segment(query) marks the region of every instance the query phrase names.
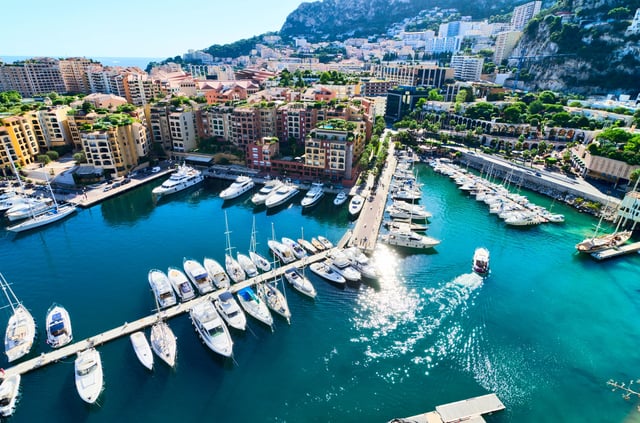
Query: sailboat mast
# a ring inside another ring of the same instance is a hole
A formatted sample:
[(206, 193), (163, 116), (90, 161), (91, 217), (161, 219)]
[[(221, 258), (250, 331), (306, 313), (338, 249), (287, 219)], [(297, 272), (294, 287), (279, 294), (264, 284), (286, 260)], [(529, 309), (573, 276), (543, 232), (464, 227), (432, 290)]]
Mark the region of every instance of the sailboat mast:
[(19, 302), (17, 298), (9, 286), (8, 283), (2, 274), (1, 272), (0, 274), (2, 289), (8, 301), (13, 313), (15, 313), (15, 308), (14, 301), (16, 305), (20, 303)]
[(230, 233), (228, 225), (227, 213), (226, 211), (224, 212), (225, 218), (225, 226), (226, 230), (225, 231), (227, 247), (226, 246), (227, 254), (232, 257), (232, 248), (230, 242)]

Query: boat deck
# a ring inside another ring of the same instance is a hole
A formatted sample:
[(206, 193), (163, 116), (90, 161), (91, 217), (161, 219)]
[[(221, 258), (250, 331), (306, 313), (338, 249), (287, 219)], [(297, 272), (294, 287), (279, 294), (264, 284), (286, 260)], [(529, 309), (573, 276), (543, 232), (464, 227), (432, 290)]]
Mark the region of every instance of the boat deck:
[(628, 244), (617, 247), (607, 249), (597, 252), (591, 253), (592, 257), (599, 261), (623, 255), (629, 254), (635, 252), (640, 252), (640, 242), (636, 242), (634, 243)]
[[(126, 322), (120, 326), (66, 346), (18, 363), (4, 370), (1, 379), (5, 379), (17, 374), (23, 374), (63, 359), (91, 347), (101, 345), (143, 329), (152, 325), (160, 319), (169, 319), (187, 312), (199, 302), (206, 299), (211, 300), (215, 299), (226, 290), (222, 289), (195, 298), (189, 301), (181, 303), (153, 314), (131, 322)], [(250, 286), (273, 279), (284, 274), (286, 270), (318, 261), (324, 259), (337, 248), (343, 248), (351, 236), (348, 231), (333, 249), (325, 250), (316, 254), (277, 268), (237, 284), (232, 284), (229, 290), (233, 293)]]

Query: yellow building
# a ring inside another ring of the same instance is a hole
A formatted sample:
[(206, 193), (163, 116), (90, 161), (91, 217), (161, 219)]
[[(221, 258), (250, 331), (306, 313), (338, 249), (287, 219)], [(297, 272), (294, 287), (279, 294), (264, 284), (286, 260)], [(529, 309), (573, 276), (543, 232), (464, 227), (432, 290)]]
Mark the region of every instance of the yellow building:
[(316, 177), (328, 177), (332, 179), (352, 179), (352, 171), (360, 154), (356, 154), (364, 149), (365, 135), (356, 122), (349, 122), (339, 119), (333, 119), (318, 125), (309, 135), (305, 141), (305, 167), (317, 169)]
[(32, 124), (27, 117), (21, 116), (13, 116), (2, 119), (0, 130), (0, 140), (2, 144), (0, 152), (2, 159), (1, 167), (5, 168), (11, 166), (9, 159), (6, 153), (9, 150), (16, 166), (24, 166), (30, 164), (35, 163), (40, 150)]

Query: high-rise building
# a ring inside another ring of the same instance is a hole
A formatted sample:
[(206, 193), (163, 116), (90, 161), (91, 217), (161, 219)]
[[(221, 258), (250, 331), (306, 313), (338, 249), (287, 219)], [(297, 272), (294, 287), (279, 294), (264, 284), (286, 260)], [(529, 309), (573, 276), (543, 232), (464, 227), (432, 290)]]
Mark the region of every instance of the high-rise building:
[(2, 119), (0, 126), (0, 139), (3, 145), (0, 148), (0, 155), (2, 158), (2, 167), (11, 167), (10, 161), (6, 152), (8, 149), (16, 166), (23, 166), (35, 163), (40, 150), (38, 144), (30, 119), (24, 116), (13, 116)]
[(62, 76), (58, 60), (49, 58), (36, 58), (25, 61), (17, 62), (10, 64), (0, 64), (0, 86), (5, 90), (14, 90), (20, 93), (24, 97), (31, 97), (52, 92), (63, 93), (67, 91)]
[(527, 23), (536, 15), (540, 12), (542, 3), (541, 1), (533, 1), (514, 8), (511, 21), (511, 26), (512, 30), (520, 30), (524, 29)]
[(351, 179), (355, 161), (360, 156), (355, 152), (360, 150), (365, 141), (365, 136), (354, 123), (338, 119), (334, 119), (313, 129), (305, 141), (305, 166), (315, 172), (315, 176), (321, 178), (328, 178), (332, 180)]
[(383, 64), (373, 66), (373, 73), (375, 77), (382, 78), (395, 82), (399, 85), (408, 86), (413, 86), (440, 87), (444, 84), (445, 80), (453, 78), (453, 69), (449, 68), (440, 67), (435, 64), (405, 65), (396, 64)]
[(66, 58), (59, 61), (60, 70), (65, 87), (67, 93), (84, 94), (91, 93), (87, 72), (88, 67), (96, 63), (93, 60), (85, 58)]
[(484, 58), (480, 57), (476, 57), (459, 55), (454, 55), (451, 59), (451, 66), (454, 70), (454, 77), (459, 80), (468, 81), (479, 81), (481, 75), (484, 62)]
[(506, 31), (497, 34), (496, 38), (494, 56), (494, 62), (498, 65), (502, 64), (503, 60), (508, 58), (511, 54), (517, 44), (519, 40), (522, 35), (522, 31)]

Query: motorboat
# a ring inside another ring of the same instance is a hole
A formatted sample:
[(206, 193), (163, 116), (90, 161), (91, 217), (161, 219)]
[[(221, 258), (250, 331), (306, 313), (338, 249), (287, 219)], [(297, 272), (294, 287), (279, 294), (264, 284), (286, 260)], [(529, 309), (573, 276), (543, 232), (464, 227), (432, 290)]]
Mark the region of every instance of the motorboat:
[(196, 293), (193, 287), (184, 273), (178, 269), (173, 267), (169, 267), (168, 270), (167, 275), (170, 282), (177, 295), (182, 302), (187, 301), (195, 297)]
[(395, 200), (418, 201), (422, 198), (422, 192), (416, 189), (403, 188), (392, 191), (391, 197)]
[(246, 274), (247, 277), (252, 278), (259, 274), (257, 266), (249, 256), (241, 253), (237, 253), (236, 258), (237, 261)]
[(203, 264), (209, 275), (212, 279), (217, 288), (221, 289), (229, 287), (231, 283), (229, 277), (220, 263), (213, 259), (205, 257), (203, 263)]
[(246, 278), (246, 274), (242, 267), (237, 260), (233, 258), (230, 254), (225, 254), (225, 269), (227, 273), (235, 284), (244, 281)]
[(197, 261), (193, 259), (183, 258), (183, 267), (185, 273), (191, 282), (196, 288), (200, 294), (204, 294), (213, 291), (214, 288), (212, 279), (205, 267)]
[(10, 191), (4, 192), (0, 195), (0, 212), (4, 212), (16, 205), (25, 202), (27, 198), (21, 195), (14, 191)]
[(8, 231), (15, 232), (21, 232), (33, 229), (59, 221), (77, 211), (77, 207), (71, 204), (64, 204), (62, 205), (57, 205), (22, 222), (6, 228)]
[(295, 289), (299, 292), (311, 298), (315, 298), (317, 296), (317, 292), (313, 285), (307, 277), (301, 274), (296, 269), (292, 268), (284, 272), (284, 277), (291, 285)]
[(478, 247), (474, 252), (472, 264), (472, 270), (476, 273), (482, 276), (487, 275), (489, 271), (489, 259), (490, 255), (488, 249), (482, 247)]
[(323, 262), (315, 262), (309, 265), (310, 270), (319, 276), (331, 282), (339, 284), (343, 284), (347, 281), (344, 277), (332, 269), (327, 263)]
[(344, 191), (340, 191), (336, 196), (334, 199), (333, 204), (336, 206), (340, 206), (346, 202), (348, 198), (348, 196), (346, 192)]
[(428, 225), (413, 222), (409, 219), (392, 219), (383, 221), (383, 225), (387, 228), (391, 230), (398, 230), (407, 229), (418, 232), (423, 232), (428, 229)]
[(318, 235), (317, 238), (320, 243), (324, 246), (324, 249), (329, 249), (333, 248), (334, 245), (325, 237), (320, 235)]
[(191, 309), (189, 313), (193, 324), (202, 341), (213, 351), (225, 357), (230, 357), (233, 352), (233, 343), (231, 336), (227, 327), (210, 300), (206, 299), (199, 302)]
[(265, 201), (265, 206), (268, 208), (272, 208), (277, 207), (284, 204), (295, 196), (299, 192), (298, 188), (294, 185), (288, 183), (284, 183), (284, 184), (277, 188)]
[(0, 282), (3, 291), (11, 308), (11, 314), (6, 328), (5, 337), (5, 352), (9, 362), (11, 362), (29, 353), (33, 345), (36, 331), (35, 321), (32, 315), (18, 299), (8, 283), (2, 274), (0, 274)]
[(130, 334), (130, 340), (135, 353), (141, 364), (149, 370), (153, 370), (153, 356), (151, 348), (147, 339), (143, 331), (138, 331)]
[(150, 341), (153, 352), (167, 364), (171, 367), (175, 367), (177, 352), (177, 344), (175, 335), (167, 323), (162, 320), (158, 320), (158, 322), (154, 323), (151, 329), (150, 336)]
[(328, 262), (330, 267), (335, 271), (340, 274), (348, 281), (356, 282), (361, 280), (361, 276), (360, 272), (355, 269), (351, 264), (350, 259), (341, 251), (335, 251), (331, 256), (331, 258)]
[(269, 248), (274, 255), (279, 259), (280, 259), (283, 264), (287, 264), (292, 262), (296, 260), (296, 257), (291, 249), (287, 246), (275, 240), (268, 240), (268, 244)]
[(351, 198), (349, 205), (349, 214), (354, 217), (358, 215), (362, 209), (364, 205), (364, 201), (365, 201), (363, 197), (357, 194)]
[(260, 299), (250, 287), (247, 287), (237, 292), (238, 299), (240, 304), (247, 314), (269, 326), (273, 326), (273, 318), (265, 302)]
[(431, 218), (432, 214), (425, 210), (423, 206), (412, 204), (402, 201), (394, 201), (392, 205), (386, 208), (386, 210), (393, 219), (425, 220)]
[(20, 373), (16, 373), (4, 379), (0, 385), (0, 417), (8, 417), (12, 415), (15, 409), (20, 385), (21, 377)]
[(95, 348), (91, 348), (78, 352), (74, 363), (75, 373), (75, 383), (79, 396), (86, 402), (90, 404), (94, 403), (99, 396), (103, 388), (103, 370), (100, 355)]
[(250, 190), (255, 186), (254, 182), (249, 176), (239, 175), (234, 181), (231, 185), (220, 193), (220, 197), (224, 200), (230, 200), (238, 197)]
[(590, 253), (601, 251), (606, 249), (619, 247), (630, 239), (632, 232), (630, 231), (616, 231), (610, 234), (600, 235), (594, 235), (593, 237), (587, 238), (576, 245), (576, 248), (579, 252)]
[(317, 254), (318, 250), (311, 242), (306, 240), (302, 238), (298, 238), (297, 241), (308, 253), (313, 254)]
[(310, 208), (316, 205), (321, 199), (324, 195), (324, 184), (316, 182), (317, 183), (312, 183), (312, 187), (308, 190), (304, 197), (301, 201), (301, 206), (304, 208)]
[(33, 198), (27, 198), (22, 202), (13, 206), (5, 212), (5, 215), (9, 221), (16, 221), (35, 216), (52, 208), (53, 204), (52, 200), (47, 198), (45, 199), (41, 198), (37, 199)]
[(292, 239), (291, 238), (283, 237), (282, 240), (282, 244), (290, 248), (294, 255), (297, 259), (301, 259), (307, 256), (307, 253), (303, 247), (298, 243)]
[(353, 246), (343, 250), (343, 253), (350, 259), (352, 267), (353, 267), (359, 272), (360, 272), (363, 278), (371, 279), (375, 279), (378, 277), (378, 273), (375, 268), (370, 262), (368, 257), (357, 247)]
[(201, 171), (187, 165), (183, 164), (175, 171), (170, 176), (170, 177), (159, 186), (155, 187), (152, 191), (153, 197), (157, 200), (167, 195), (175, 193), (184, 190), (197, 184), (204, 180), (204, 176)]
[(441, 242), (434, 238), (419, 234), (409, 230), (400, 230), (398, 231), (391, 231), (387, 234), (382, 236), (381, 239), (386, 243), (390, 245), (412, 249), (426, 249), (433, 248)]
[(166, 308), (175, 305), (177, 302), (176, 296), (174, 292), (167, 276), (163, 271), (156, 269), (151, 269), (148, 274), (148, 280), (158, 304), (159, 308)]
[(273, 179), (265, 183), (263, 187), (256, 193), (251, 197), (252, 203), (257, 206), (264, 204), (267, 198), (279, 188), (283, 183), (283, 182), (277, 179)]
[(264, 272), (271, 270), (271, 264), (266, 258), (259, 254), (254, 251), (250, 251), (249, 253), (249, 257), (256, 267)]
[(318, 251), (322, 251), (326, 249), (326, 248), (323, 243), (319, 241), (316, 237), (314, 237), (311, 239), (311, 243)]
[(286, 297), (282, 293), (275, 285), (269, 282), (265, 282), (257, 286), (258, 293), (266, 303), (269, 308), (284, 318), (290, 323), (291, 314)]
[(246, 317), (244, 313), (231, 293), (225, 290), (214, 300), (214, 304), (221, 317), (225, 320), (228, 326), (240, 330), (245, 330), (247, 322)]
[(65, 308), (57, 304), (53, 304), (47, 312), (45, 322), (46, 320), (46, 325), (47, 343), (53, 348), (58, 348), (68, 344), (72, 341), (73, 337), (71, 323), (69, 314)]
[(519, 212), (511, 215), (504, 220), (505, 223), (512, 226), (528, 226), (537, 225), (543, 222), (543, 219), (537, 215), (531, 212)]

